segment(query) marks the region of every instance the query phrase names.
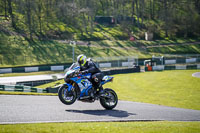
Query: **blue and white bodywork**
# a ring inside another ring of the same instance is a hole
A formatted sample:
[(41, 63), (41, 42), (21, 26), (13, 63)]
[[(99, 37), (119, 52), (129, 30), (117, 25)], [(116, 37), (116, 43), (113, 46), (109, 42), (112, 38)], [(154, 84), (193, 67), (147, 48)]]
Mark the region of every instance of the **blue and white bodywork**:
[[(81, 74), (79, 74), (80, 68), (81, 67), (77, 65), (79, 64), (74, 63), (68, 70), (65, 75), (66, 79), (67, 77), (71, 77), (70, 79), (78, 84), (81, 94), (80, 92), (80, 97), (87, 96), (89, 96), (89, 90), (93, 88), (93, 86), (91, 80), (91, 75), (92, 77), (91, 73), (87, 73), (83, 75)], [(105, 75), (107, 76), (104, 76), (101, 82), (102, 86), (103, 85), (108, 82), (111, 82), (113, 79), (113, 77), (109, 76)], [(69, 83), (65, 83), (68, 87), (68, 91), (69, 91), (74, 87)]]
[[(88, 102), (93, 102), (96, 100), (100, 99), (100, 102), (103, 107), (107, 109), (111, 109), (115, 107), (117, 104), (118, 100), (117, 95), (114, 91), (114, 90), (107, 88), (108, 89), (103, 89), (105, 92), (106, 93), (102, 96), (96, 94), (99, 92), (95, 92), (94, 94), (94, 88), (92, 82), (92, 77), (91, 73), (82, 74), (80, 71), (80, 68), (78, 64), (77, 63), (73, 63), (66, 71), (65, 78), (64, 77), (65, 82), (60, 88), (58, 92), (58, 94), (60, 99), (63, 103), (68, 105), (73, 104), (76, 100), (77, 99), (81, 101)], [(107, 82), (111, 82), (113, 79), (113, 77), (109, 76), (104, 76), (101, 82), (102, 85), (106, 84)]]

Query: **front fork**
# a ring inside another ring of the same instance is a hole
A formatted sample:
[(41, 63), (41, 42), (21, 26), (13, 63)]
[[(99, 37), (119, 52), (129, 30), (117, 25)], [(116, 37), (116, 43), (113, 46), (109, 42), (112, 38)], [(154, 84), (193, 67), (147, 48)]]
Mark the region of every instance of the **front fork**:
[[(75, 91), (75, 83), (72, 84), (66, 83), (64, 85), (67, 86), (67, 92), (68, 92), (68, 94), (72, 94)], [(65, 92), (65, 93), (67, 93)], [(65, 95), (67, 95), (65, 94)]]

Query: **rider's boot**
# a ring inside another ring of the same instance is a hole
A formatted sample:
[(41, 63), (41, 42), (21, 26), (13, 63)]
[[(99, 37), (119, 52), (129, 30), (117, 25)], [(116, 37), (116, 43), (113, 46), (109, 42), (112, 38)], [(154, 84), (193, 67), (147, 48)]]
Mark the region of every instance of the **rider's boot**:
[(104, 96), (105, 94), (104, 90), (100, 82), (98, 85), (99, 92), (98, 90), (98, 95), (100, 96)]

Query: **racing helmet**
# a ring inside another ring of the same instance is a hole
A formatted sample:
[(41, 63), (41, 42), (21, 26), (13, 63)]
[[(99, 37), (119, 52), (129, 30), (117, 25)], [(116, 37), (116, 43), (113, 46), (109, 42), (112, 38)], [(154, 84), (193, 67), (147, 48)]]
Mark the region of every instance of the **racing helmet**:
[(84, 55), (82, 54), (77, 57), (77, 61), (79, 65), (80, 66), (84, 66), (86, 63), (87, 57)]

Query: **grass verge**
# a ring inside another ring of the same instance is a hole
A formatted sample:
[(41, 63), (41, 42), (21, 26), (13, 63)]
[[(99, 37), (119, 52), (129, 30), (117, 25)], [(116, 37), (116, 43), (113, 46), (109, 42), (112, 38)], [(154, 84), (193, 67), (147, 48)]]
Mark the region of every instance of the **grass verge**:
[(85, 132), (92, 133), (96, 132), (103, 133), (113, 132), (118, 133), (141, 132), (146, 133), (167, 133), (171, 132), (176, 133), (199, 133), (200, 129), (200, 122), (174, 122), (162, 121), (160, 122), (102, 122), (82, 123), (53, 123), (33, 124), (25, 124), (5, 125), (0, 125), (0, 132), (3, 133), (19, 133), (23, 132), (30, 133), (34, 132), (41, 133), (54, 132), (52, 133), (71, 132)]
[(147, 72), (143, 73), (123, 74), (113, 76), (115, 77), (115, 78), (113, 83), (106, 84), (105, 87), (112, 88), (117, 92), (119, 99), (131, 101), (143, 102), (148, 103), (163, 105), (171, 106), (176, 107), (192, 109), (200, 110), (200, 96), (199, 98), (200, 90), (200, 78), (192, 77), (192, 73), (199, 72), (199, 70), (174, 70), (172, 71), (163, 71)]

